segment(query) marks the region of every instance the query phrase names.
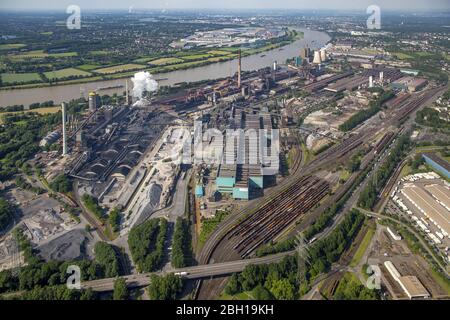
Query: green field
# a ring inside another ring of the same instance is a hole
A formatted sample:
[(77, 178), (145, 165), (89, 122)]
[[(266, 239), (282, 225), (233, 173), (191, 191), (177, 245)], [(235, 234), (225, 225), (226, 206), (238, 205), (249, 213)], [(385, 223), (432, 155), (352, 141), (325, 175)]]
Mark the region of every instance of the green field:
[(100, 68), (101, 66), (99, 65), (86, 64), (78, 66), (75, 68), (80, 69), (84, 71), (89, 71)]
[(96, 56), (107, 55), (109, 54), (109, 51), (103, 50), (98, 50), (94, 51), (90, 51), (89, 54)]
[(22, 48), (26, 46), (25, 44), (1, 44), (0, 47), (0, 51), (5, 50), (9, 50), (18, 49)]
[(14, 60), (38, 59), (40, 59), (50, 57), (56, 58), (67, 57), (77, 56), (78, 54), (75, 52), (71, 52), (55, 53), (51, 54), (47, 53), (42, 50), (33, 50), (35, 51), (30, 51), (19, 54), (9, 55), (8, 57)]
[(211, 50), (213, 51), (209, 51), (206, 53), (213, 55), (228, 55), (229, 53), (228, 51), (222, 50)]
[(42, 81), (42, 80), (38, 73), (20, 73), (22, 74), (15, 73), (17, 74), (11, 73), (3, 73), (1, 76), (2, 81), (4, 84), (21, 83), (25, 83), (35, 81)]
[(369, 245), (376, 230), (370, 227), (369, 227), (366, 234), (365, 234), (363, 239), (360, 244), (350, 264), (351, 268), (357, 266), (360, 261), (361, 260)]
[(94, 70), (94, 72), (102, 74), (112, 74), (121, 72), (126, 71), (141, 69), (143, 69), (146, 67), (145, 66), (137, 64), (122, 64), (124, 65), (120, 65), (109, 67), (103, 68)]
[(55, 71), (49, 72), (45, 72), (44, 74), (47, 78), (51, 80), (58, 79), (62, 79), (67, 78), (73, 76), (79, 76), (86, 77), (91, 75), (91, 73), (73, 68), (65, 68), (67, 69), (63, 69)]
[(197, 54), (195, 55), (191, 55), (183, 56), (182, 58), (185, 60), (198, 60), (210, 58), (212, 56), (209, 54)]
[(181, 63), (185, 61), (181, 59), (173, 57), (170, 57), (166, 58), (162, 58), (154, 60), (148, 62), (148, 64), (152, 65), (161, 66), (172, 64)]

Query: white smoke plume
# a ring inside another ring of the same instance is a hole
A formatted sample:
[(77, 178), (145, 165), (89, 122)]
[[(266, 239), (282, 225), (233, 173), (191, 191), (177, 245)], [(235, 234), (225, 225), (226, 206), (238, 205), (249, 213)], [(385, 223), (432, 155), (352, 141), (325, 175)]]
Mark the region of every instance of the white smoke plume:
[(139, 99), (141, 99), (142, 98), (144, 93), (147, 92), (155, 92), (158, 88), (158, 84), (157, 82), (149, 72), (145, 71), (141, 71), (141, 72), (136, 73), (132, 79), (131, 79), (133, 83), (133, 96)]

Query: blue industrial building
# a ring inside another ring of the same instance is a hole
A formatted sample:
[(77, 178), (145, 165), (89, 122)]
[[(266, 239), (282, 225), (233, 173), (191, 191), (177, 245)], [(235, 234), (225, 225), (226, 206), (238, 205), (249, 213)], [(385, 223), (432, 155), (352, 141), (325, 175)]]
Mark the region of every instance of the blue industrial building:
[(264, 188), (262, 171), (260, 165), (228, 165), (224, 164), (220, 166), (216, 180), (217, 189), (220, 193), (231, 194), (234, 199), (250, 200), (252, 191)]
[(202, 185), (197, 185), (195, 189), (195, 193), (196, 197), (203, 197), (204, 195), (204, 189)]
[(444, 175), (448, 178), (450, 179), (450, 163), (449, 163), (435, 154), (433, 153), (426, 153), (422, 155), (426, 163), (432, 167), (434, 169)]

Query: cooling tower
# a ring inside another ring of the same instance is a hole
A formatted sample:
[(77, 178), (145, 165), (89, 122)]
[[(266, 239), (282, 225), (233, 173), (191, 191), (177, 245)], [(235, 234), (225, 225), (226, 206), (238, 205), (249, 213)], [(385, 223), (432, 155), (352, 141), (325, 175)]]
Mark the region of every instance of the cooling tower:
[(314, 56), (313, 63), (316, 64), (321, 64), (322, 62), (321, 58), (320, 51), (316, 51), (314, 52)]

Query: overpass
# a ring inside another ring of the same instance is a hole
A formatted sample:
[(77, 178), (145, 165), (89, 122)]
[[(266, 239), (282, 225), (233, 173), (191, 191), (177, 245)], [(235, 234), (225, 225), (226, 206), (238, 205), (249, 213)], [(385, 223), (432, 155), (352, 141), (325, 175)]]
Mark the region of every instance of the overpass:
[[(223, 275), (228, 275), (237, 272), (241, 272), (247, 265), (254, 264), (267, 264), (281, 261), (285, 257), (289, 255), (293, 255), (296, 251), (289, 251), (263, 257), (248, 259), (226, 262), (194, 266), (150, 273), (145, 273), (128, 275), (123, 277), (126, 281), (127, 287), (129, 288), (144, 287), (150, 285), (150, 277), (152, 274), (161, 276), (170, 273), (174, 273), (179, 274), (183, 273), (182, 278), (187, 279), (197, 279)], [(117, 278), (106, 278), (96, 280), (81, 282), (81, 289), (91, 289), (100, 292), (112, 291), (114, 286), (114, 282)]]

